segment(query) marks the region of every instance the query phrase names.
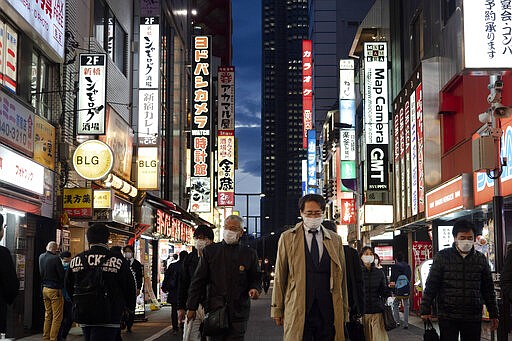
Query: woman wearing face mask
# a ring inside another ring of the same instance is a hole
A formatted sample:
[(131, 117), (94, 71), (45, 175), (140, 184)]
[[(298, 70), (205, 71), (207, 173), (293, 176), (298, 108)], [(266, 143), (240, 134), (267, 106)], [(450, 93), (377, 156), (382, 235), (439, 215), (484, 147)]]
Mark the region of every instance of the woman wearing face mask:
[(361, 252), (361, 260), (363, 264), (363, 277), (364, 299), (364, 311), (363, 320), (364, 332), (366, 341), (385, 341), (389, 340), (384, 325), (383, 315), (384, 307), (384, 303), (391, 293), (386, 283), (386, 279), (383, 271), (375, 266), (375, 256), (371, 247), (365, 245)]
[(191, 327), (185, 321), (186, 303), (188, 296), (188, 290), (195, 271), (199, 262), (200, 256), (201, 258), (205, 247), (213, 243), (214, 235), (213, 231), (208, 225), (199, 225), (194, 232), (194, 246), (192, 252), (187, 255), (184, 261), (183, 267), (184, 267), (180, 281), (178, 296), (178, 321), (181, 325), (184, 321), (186, 325), (185, 324), (184, 330), (189, 330), (187, 338), (183, 338), (184, 341), (201, 340), (200, 326), (204, 318), (204, 308), (206, 297), (206, 292), (203, 293), (203, 298), (195, 320), (191, 322)]

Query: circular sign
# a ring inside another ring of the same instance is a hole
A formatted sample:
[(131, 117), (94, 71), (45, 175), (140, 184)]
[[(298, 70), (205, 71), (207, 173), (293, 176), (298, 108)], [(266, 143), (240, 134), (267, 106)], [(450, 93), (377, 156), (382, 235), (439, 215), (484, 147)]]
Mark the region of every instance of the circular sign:
[(114, 156), (110, 147), (106, 144), (98, 140), (88, 140), (88, 141), (81, 143), (76, 149), (73, 155), (73, 165), (77, 173), (83, 178), (89, 180), (96, 180), (101, 179), (108, 175), (112, 169), (114, 162)]

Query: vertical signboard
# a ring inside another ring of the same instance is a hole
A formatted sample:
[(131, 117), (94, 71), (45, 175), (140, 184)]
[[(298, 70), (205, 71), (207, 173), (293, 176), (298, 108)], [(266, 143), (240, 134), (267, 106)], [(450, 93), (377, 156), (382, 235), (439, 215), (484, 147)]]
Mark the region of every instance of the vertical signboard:
[(211, 141), (211, 65), (211, 36), (192, 36), (192, 72), (193, 74), (191, 106), (192, 117), (191, 128), (191, 212), (210, 212), (211, 208), (211, 180), (210, 176), (211, 172), (210, 167)]
[(234, 130), (232, 131), (219, 131), (218, 142), (218, 187), (217, 206), (234, 206), (235, 189), (234, 178), (235, 173), (234, 170)]
[(394, 145), (393, 149), (394, 157), (394, 161), (393, 165), (394, 167), (394, 198), (395, 220), (397, 222), (402, 220), (401, 213), (401, 202), (400, 197), (401, 192), (400, 159), (400, 131), (399, 126), (400, 124), (398, 107), (397, 103), (394, 103), (394, 111), (393, 116), (394, 122)]
[(23, 105), (10, 96), (0, 91), (0, 141), (30, 156), (33, 156), (34, 146), (34, 114)]
[(308, 144), (307, 153), (308, 157), (307, 162), (307, 193), (313, 193), (313, 194), (317, 193), (317, 189), (316, 166), (316, 130), (312, 129), (307, 132), (308, 140)]
[(217, 198), (217, 206), (234, 206), (235, 192), (234, 172), (235, 168), (235, 158), (234, 125), (235, 127), (234, 96), (235, 87), (234, 78), (234, 67), (230, 66), (226, 67), (219, 67), (218, 72), (218, 159), (217, 167), (218, 171)]
[(137, 152), (137, 185), (138, 189), (153, 190), (158, 189), (158, 147), (138, 147)]
[(411, 207), (413, 216), (417, 215), (418, 211), (418, 176), (417, 139), (417, 132), (416, 109), (416, 104), (415, 91), (411, 91), (409, 103), (410, 103), (410, 169), (411, 199)]
[(302, 40), (302, 70), (303, 78), (302, 82), (303, 86), (302, 96), (303, 102), (303, 148), (308, 148), (308, 131), (313, 129), (313, 68), (312, 45), (312, 40)]
[[(405, 144), (405, 181), (407, 185), (411, 184), (411, 173), (410, 150), (410, 105), (408, 93), (409, 93), (407, 88), (404, 94), (404, 100), (405, 104), (404, 109), (404, 122)], [(406, 187), (406, 208), (407, 210), (406, 215), (407, 217), (411, 216), (411, 193), (408, 187)]]
[(105, 110), (106, 88), (106, 54), (80, 54), (78, 103), (77, 114), (77, 125), (76, 130), (78, 135), (101, 135), (105, 134)]
[(303, 196), (307, 194), (307, 160), (302, 160), (301, 165), (302, 169), (301, 173), (302, 177), (302, 196)]
[(423, 119), (423, 103), (422, 82), (421, 71), (417, 71), (418, 84), (415, 90), (416, 106), (417, 136), (418, 160), (418, 212), (425, 212), (425, 185), (424, 162), (424, 135), (423, 126), (424, 128)]
[(3, 56), (5, 58), (4, 79), (3, 85), (8, 89), (16, 93), (17, 85), (17, 74), (18, 40), (18, 34), (9, 24), (5, 24), (4, 39), (0, 41), (0, 49), (3, 49), (2, 44), (5, 44), (5, 48)]
[(389, 190), (388, 167), (388, 142), (389, 138), (388, 125), (388, 103), (387, 46), (385, 42), (364, 43), (365, 73), (365, 104), (364, 108), (365, 132), (365, 137), (367, 145), (367, 168), (365, 185), (367, 190), (377, 190), (382, 191)]

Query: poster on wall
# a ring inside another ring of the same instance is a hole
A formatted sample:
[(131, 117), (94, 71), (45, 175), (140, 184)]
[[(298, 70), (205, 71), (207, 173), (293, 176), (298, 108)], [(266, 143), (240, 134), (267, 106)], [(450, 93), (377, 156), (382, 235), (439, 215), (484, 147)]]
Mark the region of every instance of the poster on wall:
[[(419, 279), (420, 271), (419, 266), (425, 261), (433, 257), (433, 250), (431, 241), (414, 241), (412, 245), (412, 260), (413, 278), (412, 283), (416, 283)], [(420, 304), (421, 302), (422, 292), (415, 287), (413, 301), (413, 310), (419, 310)]]

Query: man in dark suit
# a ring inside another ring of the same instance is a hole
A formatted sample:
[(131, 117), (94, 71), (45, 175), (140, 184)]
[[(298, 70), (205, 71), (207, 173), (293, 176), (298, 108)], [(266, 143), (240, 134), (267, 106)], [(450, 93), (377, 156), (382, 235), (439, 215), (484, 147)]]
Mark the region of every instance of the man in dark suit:
[[(143, 269), (142, 265), (134, 256), (134, 249), (132, 245), (126, 245), (123, 249), (124, 255), (130, 266), (130, 268), (134, 276), (136, 284), (136, 297), (139, 296), (142, 287), (143, 277)], [(135, 315), (135, 311), (136, 299), (132, 299), (128, 307), (129, 314), (128, 318), (126, 322), (127, 332), (131, 332), (131, 329), (133, 325)]]
[[(9, 251), (6, 247), (0, 246), (0, 333), (6, 333), (7, 304), (12, 304), (18, 292), (19, 287), (19, 283), (12, 257)], [(4, 219), (2, 214), (0, 214), (0, 241), (2, 240), (4, 233), (3, 223)]]

